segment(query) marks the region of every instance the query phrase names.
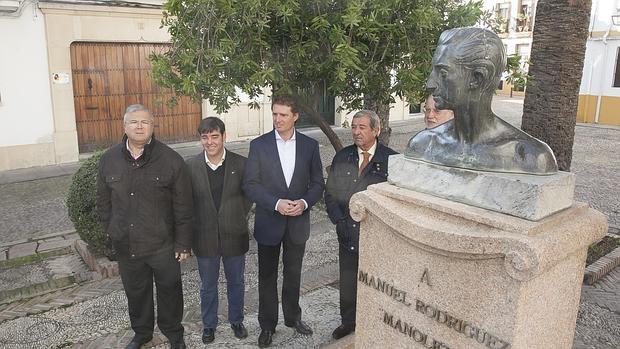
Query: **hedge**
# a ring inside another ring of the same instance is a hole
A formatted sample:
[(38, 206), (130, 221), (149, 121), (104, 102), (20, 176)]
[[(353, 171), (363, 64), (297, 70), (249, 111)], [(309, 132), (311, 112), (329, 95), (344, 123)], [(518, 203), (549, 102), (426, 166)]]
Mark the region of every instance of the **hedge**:
[(91, 250), (109, 257), (113, 257), (113, 252), (108, 243), (106, 235), (101, 226), (96, 209), (97, 183), (97, 176), (99, 160), (104, 152), (99, 151), (81, 164), (77, 172), (73, 175), (66, 202), (68, 209), (69, 217), (73, 223), (76, 230), (82, 240), (86, 242)]

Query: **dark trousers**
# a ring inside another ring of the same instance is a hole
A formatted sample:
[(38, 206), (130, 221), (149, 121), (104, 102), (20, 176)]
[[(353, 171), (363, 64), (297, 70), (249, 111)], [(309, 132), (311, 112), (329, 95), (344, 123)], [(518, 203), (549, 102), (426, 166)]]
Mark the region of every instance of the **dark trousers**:
[(351, 252), (341, 245), (339, 247), (339, 259), (340, 279), (339, 283), (340, 289), (340, 312), (343, 325), (355, 325), (356, 321), (356, 307), (357, 285), (358, 261), (358, 254)]
[(238, 324), (243, 323), (244, 317), (243, 311), (244, 305), (244, 289), (245, 254), (238, 256), (229, 256), (197, 257), (199, 273), (201, 280), (201, 287), (200, 291), (201, 301), (201, 311), (203, 327), (213, 329), (217, 327), (218, 319), (217, 315), (219, 298), (218, 289), (218, 285), (220, 265), (220, 259), (223, 263), (227, 286), (228, 312), (228, 319), (231, 324)]
[(259, 282), (259, 311), (258, 318), (261, 329), (264, 330), (275, 331), (278, 320), (278, 299), (277, 284), (279, 259), (281, 246), (283, 246), (283, 253), (282, 257), (283, 265), (282, 306), (285, 324), (292, 324), (301, 319), (301, 310), (299, 303), (300, 282), (303, 257), (305, 250), (305, 243), (301, 244), (293, 244), (288, 237), (288, 230), (281, 243), (275, 246), (271, 246), (258, 244)]
[(175, 258), (172, 249), (144, 257), (136, 258), (129, 258), (125, 256), (119, 256), (119, 270), (124, 288), (128, 301), (129, 315), (132, 328), (138, 338), (146, 339), (152, 336), (154, 328), (154, 314), (153, 281), (155, 281), (157, 298), (157, 324), (162, 333), (173, 343), (177, 342), (183, 337), (184, 329), (181, 324), (183, 313), (183, 300), (180, 264)]

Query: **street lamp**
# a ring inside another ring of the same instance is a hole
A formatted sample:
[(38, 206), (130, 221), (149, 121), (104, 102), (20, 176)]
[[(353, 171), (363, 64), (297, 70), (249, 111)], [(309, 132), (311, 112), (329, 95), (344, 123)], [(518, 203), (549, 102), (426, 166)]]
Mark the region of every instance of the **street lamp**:
[(611, 16), (613, 25), (618, 26), (620, 25), (620, 15), (613, 15)]

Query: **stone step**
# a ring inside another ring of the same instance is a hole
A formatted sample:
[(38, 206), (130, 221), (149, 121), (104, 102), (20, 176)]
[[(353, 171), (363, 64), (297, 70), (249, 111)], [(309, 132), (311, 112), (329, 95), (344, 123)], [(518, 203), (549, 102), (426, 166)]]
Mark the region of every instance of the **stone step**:
[(14, 265), (0, 266), (0, 304), (5, 304), (45, 294), (57, 290), (63, 289), (85, 280), (88, 278), (90, 271), (79, 256), (73, 252), (59, 256), (55, 256), (30, 263), (13, 266)]

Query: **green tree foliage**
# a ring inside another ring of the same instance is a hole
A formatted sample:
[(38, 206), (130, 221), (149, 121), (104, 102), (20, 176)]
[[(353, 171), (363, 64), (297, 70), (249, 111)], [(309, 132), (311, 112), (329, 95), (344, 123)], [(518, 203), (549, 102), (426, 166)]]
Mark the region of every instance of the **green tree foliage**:
[[(345, 108), (350, 109), (368, 108), (377, 111), (383, 121), (382, 142), (388, 143), (390, 131), (388, 121), (389, 104), (394, 101), (394, 96), (405, 97), (411, 101), (419, 101), (423, 98), (425, 80), (430, 70), (430, 62), (439, 34), (447, 28), (472, 25), (482, 16), (482, 1), (436, 0), (351, 0), (347, 1), (325, 0), (302, 1), (298, 0), (169, 0), (164, 6), (163, 26), (167, 27), (172, 37), (172, 48), (167, 54), (152, 56), (154, 76), (158, 84), (173, 88), (178, 95), (190, 95), (197, 100), (206, 99), (221, 113), (239, 102), (238, 89), (251, 97), (257, 97), (265, 86), (271, 87), (274, 94), (306, 95), (324, 84), (331, 95), (340, 97)], [(302, 111), (314, 115), (317, 122), (319, 118), (310, 105), (303, 105)], [(319, 124), (337, 149), (326, 125)]]
[(507, 56), (507, 63), (505, 71), (507, 74), (504, 80), (511, 85), (510, 93), (510, 97), (512, 97), (514, 88), (518, 88), (522, 91), (525, 86), (527, 82), (527, 73), (522, 70), (521, 63), (522, 56), (518, 55)]
[(90, 249), (94, 251), (110, 257), (112, 254), (112, 249), (107, 244), (107, 238), (100, 223), (96, 209), (97, 183), (97, 176), (99, 160), (103, 152), (97, 152), (84, 162), (73, 176), (66, 201), (69, 217), (81, 239), (87, 243)]

